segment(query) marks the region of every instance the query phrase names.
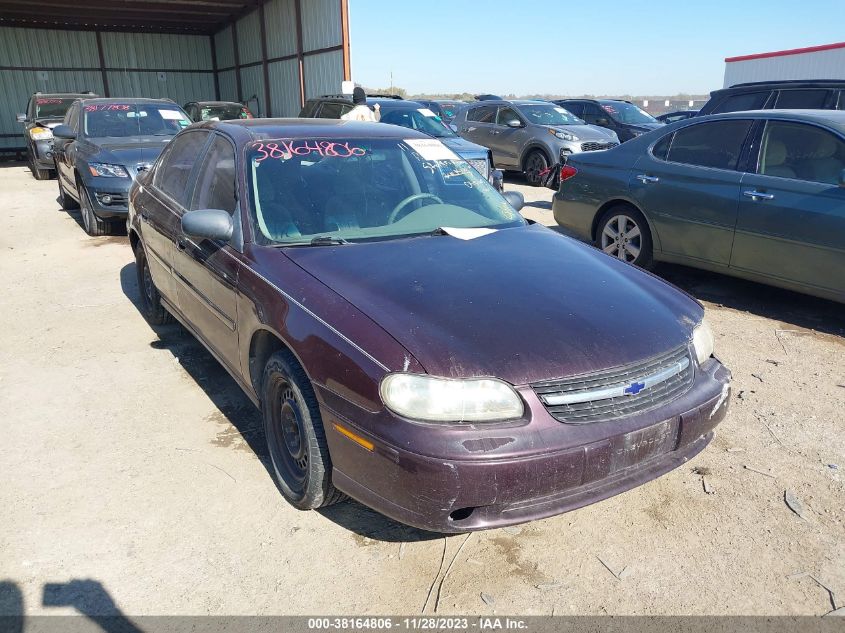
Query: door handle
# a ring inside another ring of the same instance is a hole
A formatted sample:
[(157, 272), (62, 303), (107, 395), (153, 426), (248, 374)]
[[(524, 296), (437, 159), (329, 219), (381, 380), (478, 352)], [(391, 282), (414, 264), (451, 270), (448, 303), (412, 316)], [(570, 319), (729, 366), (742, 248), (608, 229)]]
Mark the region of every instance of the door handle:
[(644, 184), (654, 184), (659, 182), (659, 178), (654, 176), (643, 175), (639, 175), (635, 178)]
[(776, 197), (772, 194), (752, 190), (750, 191), (744, 191), (743, 195), (752, 199), (756, 201), (759, 200), (772, 200)]
[(181, 237), (180, 237), (176, 239), (176, 245), (179, 250), (185, 250), (187, 247), (187, 243), (185, 239)]

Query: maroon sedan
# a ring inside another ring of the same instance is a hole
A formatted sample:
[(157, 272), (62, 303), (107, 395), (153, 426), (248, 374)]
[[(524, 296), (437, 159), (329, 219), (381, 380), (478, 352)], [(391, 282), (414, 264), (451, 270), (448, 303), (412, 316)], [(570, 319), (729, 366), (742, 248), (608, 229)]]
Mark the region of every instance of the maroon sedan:
[(154, 325), (175, 317), (213, 353), (261, 410), (278, 486), (289, 503), (301, 509), (320, 508), (350, 496), (403, 523), (440, 532), (459, 532), (508, 525), (564, 512), (622, 492), (675, 468), (704, 449), (727, 410), (730, 373), (713, 355), (713, 339), (700, 304), (656, 277), (520, 217), (520, 194), (499, 194), (478, 173), (439, 142), (418, 132), (393, 126), (324, 120), (254, 120), (197, 124), (177, 135), (150, 171), (140, 176), (130, 195), (129, 229), (146, 316)]

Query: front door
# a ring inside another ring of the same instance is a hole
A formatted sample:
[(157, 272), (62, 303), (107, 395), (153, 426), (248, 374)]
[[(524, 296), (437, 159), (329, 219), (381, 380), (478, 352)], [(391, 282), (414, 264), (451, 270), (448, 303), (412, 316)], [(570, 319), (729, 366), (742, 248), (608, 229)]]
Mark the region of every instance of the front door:
[[(496, 164), (518, 169), (521, 148), (524, 144), (522, 139), (525, 135), (525, 123), (513, 107), (505, 106), (499, 106), (497, 115), (495, 128), (491, 131), (492, 137), (492, 143), (491, 148)], [(519, 122), (521, 127), (512, 127), (508, 124), (514, 121)]]
[(209, 139), (209, 133), (201, 130), (184, 132), (174, 139), (162, 153), (151, 183), (149, 177), (143, 177), (139, 185), (148, 189), (149, 196), (137, 197), (133, 203), (141, 222), (141, 233), (151, 274), (157, 289), (168, 302), (179, 311), (178, 287), (174, 280), (172, 272), (176, 240), (181, 230), (181, 217), (188, 202), (189, 190), (197, 157)]
[(809, 124), (773, 120), (766, 123), (763, 133), (755, 172), (744, 175), (731, 267), (791, 282), (845, 295), (845, 188), (839, 186), (840, 175), (845, 167), (845, 140), (829, 131)]
[[(495, 105), (482, 105), (469, 108), (466, 114), (466, 118), (457, 125), (459, 135), (468, 140), (488, 148), (492, 150), (495, 135), (491, 133), (496, 129), (495, 123), (497, 108)], [(494, 153), (494, 161), (496, 157)]]
[(631, 194), (650, 219), (662, 252), (671, 257), (725, 266), (729, 265), (738, 210), (741, 173), (736, 168), (752, 122), (748, 120), (726, 120), (703, 123), (685, 127), (659, 141), (652, 152), (646, 152), (637, 162), (631, 174), (629, 185)]
[[(180, 311), (205, 341), (232, 370), (239, 374), (237, 318), (237, 283), (239, 263), (236, 253), (229, 244), (185, 235), (179, 227), (173, 265)], [(195, 191), (189, 206), (189, 210), (212, 209), (223, 210), (235, 216), (237, 205), (235, 155), (234, 147), (226, 138), (215, 134), (199, 169)]]

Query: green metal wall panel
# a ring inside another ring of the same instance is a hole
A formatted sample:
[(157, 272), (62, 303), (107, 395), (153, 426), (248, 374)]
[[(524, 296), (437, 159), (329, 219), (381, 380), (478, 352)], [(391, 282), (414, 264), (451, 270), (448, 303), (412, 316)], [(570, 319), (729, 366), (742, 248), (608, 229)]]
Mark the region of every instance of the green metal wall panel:
[(153, 33), (127, 33), (105, 32), (101, 34), (106, 67), (111, 68), (134, 68), (176, 70), (182, 71), (193, 70), (212, 70), (212, 64), (210, 40), (206, 36), (161, 34)]
[(268, 57), (272, 59), (297, 54), (296, 31), (296, 16), (294, 0), (271, 0), (265, 6), (265, 15)]
[(274, 116), (285, 117), (297, 117), (300, 111), (298, 64), (297, 60), (288, 60), (269, 64), (270, 90)]
[(340, 6), (339, 0), (303, 0), (301, 4), (302, 8), (302, 17), (303, 47), (305, 52), (342, 45), (342, 30)]

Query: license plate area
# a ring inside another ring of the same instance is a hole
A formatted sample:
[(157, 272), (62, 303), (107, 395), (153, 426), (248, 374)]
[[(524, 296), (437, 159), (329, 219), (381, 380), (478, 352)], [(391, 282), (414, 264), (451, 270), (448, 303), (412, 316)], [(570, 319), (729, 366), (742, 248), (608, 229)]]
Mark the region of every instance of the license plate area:
[(666, 421), (635, 431), (620, 436), (612, 442), (611, 451), (611, 472), (617, 472), (644, 462), (671, 451), (676, 447), (678, 435), (678, 419)]

